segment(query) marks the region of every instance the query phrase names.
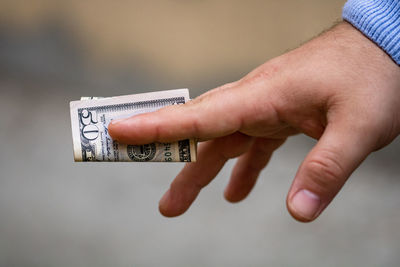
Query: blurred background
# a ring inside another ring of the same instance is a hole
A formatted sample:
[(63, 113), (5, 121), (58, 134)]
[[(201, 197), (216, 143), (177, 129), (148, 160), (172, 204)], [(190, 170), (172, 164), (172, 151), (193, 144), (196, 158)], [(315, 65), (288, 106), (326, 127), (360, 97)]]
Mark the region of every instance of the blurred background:
[(390, 146), (370, 156), (354, 174), (340, 194), (320, 218), (311, 224), (295, 222), (286, 211), (285, 197), (298, 166), (315, 141), (304, 136), (293, 137), (277, 152), (247, 200), (235, 205), (227, 203), (222, 196), (233, 162), (229, 163), (215, 180), (200, 195), (189, 211), (181, 217), (167, 220), (158, 213), (158, 201), (182, 166), (177, 164), (79, 164), (73, 162), (69, 109), (69, 101), (78, 99), (82, 96), (110, 96), (179, 88), (190, 88), (191, 96), (195, 97), (219, 85), (239, 79), (258, 65), (295, 47), (326, 29), (341, 17), (341, 10), (344, 0), (253, 0), (249, 1), (171, 0), (156, 1), (0, 0), (0, 126), (0, 266), (399, 266), (400, 262), (400, 200), (399, 159), (400, 143), (398, 139)]

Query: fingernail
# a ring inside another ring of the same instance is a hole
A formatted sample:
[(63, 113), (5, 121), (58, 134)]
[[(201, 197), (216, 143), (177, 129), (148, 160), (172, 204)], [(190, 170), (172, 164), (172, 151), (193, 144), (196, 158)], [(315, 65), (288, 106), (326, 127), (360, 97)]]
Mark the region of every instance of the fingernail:
[(296, 215), (298, 215), (308, 220), (313, 220), (320, 208), (320, 204), (321, 202), (319, 196), (309, 190), (303, 189), (302, 190), (298, 191), (292, 199), (291, 203), (291, 207)]
[(115, 119), (110, 122), (110, 125), (115, 125), (127, 119), (125, 118), (121, 118), (123, 119)]

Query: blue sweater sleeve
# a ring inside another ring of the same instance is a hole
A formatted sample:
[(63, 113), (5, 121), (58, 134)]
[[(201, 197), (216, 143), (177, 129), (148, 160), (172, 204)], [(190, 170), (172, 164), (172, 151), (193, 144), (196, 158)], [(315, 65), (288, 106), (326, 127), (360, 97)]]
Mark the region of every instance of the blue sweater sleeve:
[(366, 35), (370, 39), (373, 41), (389, 54), (396, 63), (400, 66), (400, 0), (348, 0), (343, 9), (343, 19), (347, 21)]

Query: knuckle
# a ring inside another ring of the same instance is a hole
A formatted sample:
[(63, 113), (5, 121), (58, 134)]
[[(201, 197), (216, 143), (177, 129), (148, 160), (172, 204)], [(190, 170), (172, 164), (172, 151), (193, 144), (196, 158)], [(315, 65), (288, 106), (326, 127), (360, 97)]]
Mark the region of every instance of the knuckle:
[(248, 151), (254, 140), (253, 138), (238, 132), (235, 133), (225, 137), (223, 137), (217, 140), (219, 143), (219, 148), (221, 157), (225, 160), (237, 157)]
[(219, 156), (221, 160), (222, 161), (226, 161), (228, 160), (236, 157), (243, 153), (240, 149), (235, 149), (237, 148), (232, 149), (226, 148), (221, 148), (223, 149), (219, 152)]
[(162, 131), (163, 129), (160, 125), (156, 125), (154, 131), (154, 138), (156, 142), (161, 142)]
[(269, 158), (270, 157), (266, 157), (264, 158), (263, 158), (250, 162), (247, 167), (249, 173), (257, 173), (261, 172), (261, 171), (266, 165)]
[(310, 185), (317, 188), (316, 189), (323, 193), (327, 193), (332, 191), (332, 189), (340, 188), (344, 183), (346, 179), (346, 174), (343, 168), (338, 159), (338, 156), (334, 153), (328, 150), (324, 150), (317, 155), (310, 159), (306, 165), (308, 178), (312, 184)]
[(227, 83), (214, 89), (214, 90), (211, 91), (215, 93), (217, 92), (221, 92), (232, 89), (233, 88), (236, 86), (237, 86), (238, 82), (236, 81), (228, 83)]
[(237, 86), (238, 82), (231, 82), (218, 87), (208, 91), (201, 95), (195, 98), (188, 102), (188, 103), (193, 104), (198, 104), (206, 102), (212, 100), (212, 99), (225, 93), (233, 88)]
[(281, 70), (280, 65), (275, 63), (275, 62), (270, 61), (262, 65), (251, 72), (242, 79), (241, 82), (250, 83), (250, 84), (254, 83), (263, 82), (266, 80), (268, 80)]
[(201, 120), (197, 117), (199, 116), (194, 116), (194, 117), (191, 123), (191, 129), (195, 136), (190, 136), (191, 138), (200, 136), (202, 133), (202, 129), (205, 127), (202, 124)]

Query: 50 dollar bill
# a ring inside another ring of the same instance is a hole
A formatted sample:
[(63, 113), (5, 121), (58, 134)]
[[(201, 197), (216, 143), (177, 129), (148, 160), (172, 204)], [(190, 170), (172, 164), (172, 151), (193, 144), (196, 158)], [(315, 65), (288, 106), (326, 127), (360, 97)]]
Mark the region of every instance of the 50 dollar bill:
[(74, 153), (74, 161), (118, 162), (196, 162), (197, 143), (192, 139), (188, 139), (170, 143), (154, 143), (143, 145), (123, 144), (113, 140), (108, 133), (108, 125), (113, 119), (127, 118), (134, 115), (154, 111), (169, 105), (177, 105), (186, 103), (190, 99), (188, 89), (178, 89), (173, 90), (122, 96), (105, 98), (97, 97), (84, 97), (79, 101), (74, 101), (70, 102), (71, 121)]

